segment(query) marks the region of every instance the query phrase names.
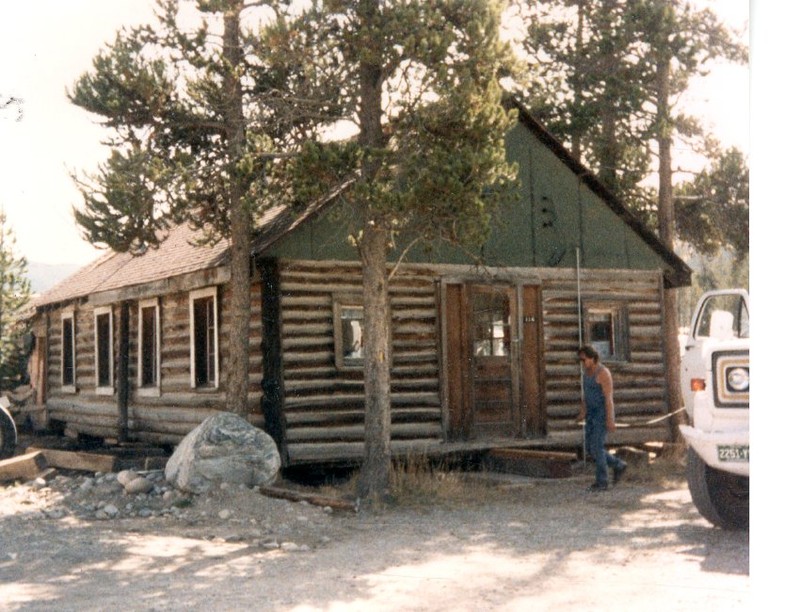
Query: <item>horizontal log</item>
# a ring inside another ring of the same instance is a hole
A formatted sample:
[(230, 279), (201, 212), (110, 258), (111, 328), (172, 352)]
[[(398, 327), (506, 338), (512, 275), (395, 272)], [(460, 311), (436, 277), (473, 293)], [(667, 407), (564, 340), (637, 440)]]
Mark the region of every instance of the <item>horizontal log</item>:
[[(365, 428), (363, 424), (344, 426), (340, 425), (324, 427), (292, 427), (287, 432), (287, 442), (297, 442), (322, 441), (322, 442), (364, 440)], [(391, 439), (425, 438), (431, 439), (441, 435), (441, 423), (391, 423)]]
[(117, 456), (82, 452), (69, 451), (54, 449), (30, 447), (29, 450), (41, 452), (46, 459), (48, 465), (52, 467), (81, 471), (96, 472), (113, 472), (117, 471), (118, 465), (118, 460)]
[[(288, 465), (293, 465), (334, 461), (339, 462), (360, 462), (364, 455), (364, 442), (330, 442), (328, 443), (296, 443), (287, 445)], [(390, 444), (391, 453), (395, 457), (402, 457), (412, 453), (424, 455), (430, 451), (434, 452), (441, 448), (441, 440), (433, 439), (429, 440), (392, 440)]]
[[(665, 403), (663, 402), (641, 403), (635, 402), (630, 404), (615, 402), (615, 416), (618, 421), (630, 421), (637, 419), (640, 421), (646, 421), (659, 416), (665, 414)], [(550, 419), (561, 419), (574, 420), (578, 413), (580, 406), (579, 400), (576, 400), (571, 403), (558, 404), (548, 402), (547, 414)]]
[[(317, 426), (347, 422), (364, 422), (364, 409), (361, 410), (344, 410), (334, 411), (330, 410), (318, 411), (286, 412), (286, 420), (289, 427), (305, 425)], [(391, 413), (391, 422), (425, 421), (432, 422), (441, 420), (441, 409), (425, 407), (419, 408), (392, 408)]]
[[(310, 408), (323, 406), (330, 407), (345, 404), (358, 404), (363, 405), (365, 398), (364, 393), (346, 393), (348, 394), (326, 395), (303, 397), (285, 397), (285, 406), (287, 410), (299, 407), (305, 407)], [(410, 405), (439, 406), (439, 393), (391, 393), (391, 402), (393, 406)]]
[(357, 512), (358, 506), (356, 502), (333, 497), (307, 493), (303, 493), (273, 486), (261, 486), (259, 489), (262, 494), (270, 497), (297, 502), (305, 502), (314, 505), (325, 507), (329, 507), (333, 509)]
[(31, 480), (35, 478), (48, 467), (47, 461), (45, 457), (40, 451), (33, 450), (25, 454), (2, 460), (0, 460), (0, 482), (6, 482), (16, 480)]

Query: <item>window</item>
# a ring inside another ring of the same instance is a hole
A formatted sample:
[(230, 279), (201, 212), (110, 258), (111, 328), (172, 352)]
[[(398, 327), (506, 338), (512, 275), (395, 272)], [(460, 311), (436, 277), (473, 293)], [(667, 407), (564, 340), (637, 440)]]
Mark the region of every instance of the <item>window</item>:
[(724, 294), (710, 295), (703, 303), (701, 312), (698, 316), (694, 334), (695, 338), (704, 337), (715, 337), (724, 339), (737, 338), (749, 338), (749, 314), (743, 295), (726, 293)]
[(75, 363), (75, 317), (73, 312), (64, 312), (61, 317), (61, 337), (62, 341), (61, 360), (61, 383), (64, 391), (69, 391), (74, 392), (76, 388)]
[(140, 302), (138, 309), (138, 381), (139, 393), (144, 395), (157, 394), (160, 386), (160, 322), (158, 302), (157, 298)]
[(363, 306), (360, 302), (360, 298), (352, 298), (344, 297), (334, 299), (334, 325), (335, 359), (337, 368), (363, 367)]
[(218, 348), (217, 299), (217, 292), (216, 287), (191, 292), (190, 297), (191, 321), (191, 387), (196, 388), (210, 387), (215, 389), (218, 385)]
[(622, 304), (596, 302), (584, 305), (584, 336), (587, 342), (597, 350), (602, 360), (615, 361), (625, 361), (629, 360), (628, 345), (628, 334), (627, 311)]
[(96, 393), (101, 394), (113, 394), (113, 324), (111, 307), (96, 308), (94, 312), (95, 330), (95, 377)]
[(491, 290), (476, 290), (473, 295), (472, 303), (473, 313), (473, 355), (489, 357), (506, 357), (510, 355), (511, 339), (511, 332), (510, 309), (508, 296), (505, 292), (496, 291)]

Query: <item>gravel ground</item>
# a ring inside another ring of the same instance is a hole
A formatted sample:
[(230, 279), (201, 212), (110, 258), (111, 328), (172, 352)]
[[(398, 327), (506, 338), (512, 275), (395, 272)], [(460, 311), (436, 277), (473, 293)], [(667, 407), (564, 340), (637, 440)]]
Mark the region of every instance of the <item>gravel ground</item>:
[(383, 510), (354, 513), (266, 497), (243, 487), (220, 487), (200, 496), (187, 496), (171, 489), (159, 471), (139, 473), (153, 485), (148, 493), (126, 494), (116, 473), (91, 475), (63, 471), (51, 480), (0, 486), (0, 610), (172, 610), (179, 609), (210, 610), (450, 610), (742, 610), (751, 608), (748, 532), (725, 532), (705, 523), (693, 506), (678, 463), (657, 463), (629, 470), (625, 480), (607, 493), (586, 493), (591, 471), (577, 465), (573, 478), (553, 480), (451, 474), (446, 478), (464, 483), (459, 491), (435, 497), (410, 496)]

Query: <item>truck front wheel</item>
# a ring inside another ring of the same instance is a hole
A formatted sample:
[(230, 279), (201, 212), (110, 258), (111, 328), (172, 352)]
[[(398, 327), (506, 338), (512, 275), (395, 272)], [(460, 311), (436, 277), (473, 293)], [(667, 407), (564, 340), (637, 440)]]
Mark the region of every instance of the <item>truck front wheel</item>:
[(16, 427), (13, 419), (10, 413), (0, 405), (0, 459), (10, 458), (14, 455), (17, 439)]
[(702, 516), (711, 523), (724, 529), (733, 530), (749, 529), (749, 478), (725, 472), (709, 467), (692, 448), (688, 448), (687, 479), (693, 502)]

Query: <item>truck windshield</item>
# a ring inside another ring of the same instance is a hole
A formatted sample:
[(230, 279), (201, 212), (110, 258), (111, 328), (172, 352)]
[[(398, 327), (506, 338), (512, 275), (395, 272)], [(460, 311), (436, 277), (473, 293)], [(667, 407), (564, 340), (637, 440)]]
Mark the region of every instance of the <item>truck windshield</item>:
[(696, 338), (707, 337), (713, 337), (722, 339), (739, 338), (749, 338), (749, 314), (746, 303), (741, 295), (731, 294), (709, 296), (704, 303), (700, 314), (697, 319), (694, 334)]

